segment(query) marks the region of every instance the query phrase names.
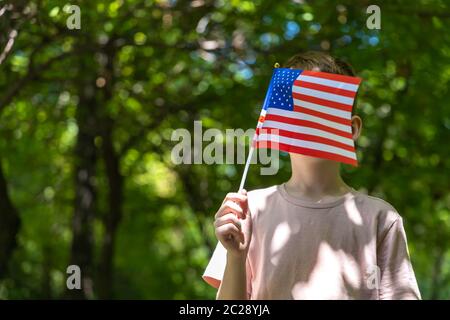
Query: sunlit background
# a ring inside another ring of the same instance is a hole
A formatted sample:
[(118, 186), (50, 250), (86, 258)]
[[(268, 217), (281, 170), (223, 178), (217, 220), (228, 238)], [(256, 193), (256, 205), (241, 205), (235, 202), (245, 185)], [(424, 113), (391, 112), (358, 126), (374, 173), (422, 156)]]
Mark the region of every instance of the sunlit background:
[[(153, 0), (27, 1), (0, 1), (0, 298), (122, 298), (157, 299), (214, 298), (215, 292), (200, 277), (216, 243), (212, 222), (214, 214), (226, 193), (237, 190), (244, 165), (174, 165), (169, 157), (174, 143), (169, 140), (175, 128), (193, 129), (193, 120), (201, 120), (204, 128), (254, 128), (274, 63), (282, 63), (293, 54), (307, 50), (323, 50), (350, 62), (363, 80), (356, 111), (364, 120), (363, 132), (358, 142), (359, 168), (344, 167), (343, 173), (346, 181), (356, 189), (386, 199), (403, 215), (412, 260), (423, 298), (450, 298), (450, 90), (450, 4), (443, 0), (381, 2), (381, 30), (369, 30), (366, 25), (368, 1), (263, 1), (215, 0), (175, 1)], [(247, 190), (283, 183), (289, 176), (289, 159), (283, 154), (279, 173), (274, 176), (260, 176), (258, 165), (252, 165), (248, 177)], [(75, 263), (82, 269), (83, 291), (66, 290), (66, 267)], [(70, 14), (64, 11), (69, 4), (80, 6), (81, 28), (70, 30), (66, 24)]]

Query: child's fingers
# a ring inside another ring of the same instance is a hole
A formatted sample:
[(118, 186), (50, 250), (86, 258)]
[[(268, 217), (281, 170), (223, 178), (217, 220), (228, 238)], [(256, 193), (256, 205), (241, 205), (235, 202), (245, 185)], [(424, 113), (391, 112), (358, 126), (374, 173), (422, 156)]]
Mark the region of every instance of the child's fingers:
[(215, 228), (217, 228), (223, 225), (230, 223), (234, 225), (240, 230), (242, 229), (241, 223), (239, 219), (237, 218), (235, 214), (231, 213), (229, 213), (216, 219), (214, 223)]
[(219, 209), (215, 216), (215, 220), (216, 219), (222, 216), (231, 212), (235, 214), (240, 218), (245, 218), (244, 211), (242, 207), (236, 203), (230, 200), (226, 201), (225, 201)]
[(246, 242), (245, 241), (244, 234), (233, 224), (226, 224), (216, 228), (216, 233), (220, 238), (221, 236), (224, 240), (228, 239), (228, 236), (231, 235), (237, 240), (242, 243)]
[(231, 200), (235, 202), (245, 202), (247, 201), (247, 197), (246, 194), (238, 193), (228, 193), (225, 198), (224, 202), (228, 200)]

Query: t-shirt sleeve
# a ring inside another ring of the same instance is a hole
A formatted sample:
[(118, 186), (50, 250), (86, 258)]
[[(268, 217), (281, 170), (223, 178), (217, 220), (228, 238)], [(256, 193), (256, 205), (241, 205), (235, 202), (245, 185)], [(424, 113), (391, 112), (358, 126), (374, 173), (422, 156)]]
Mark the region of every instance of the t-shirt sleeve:
[(378, 246), (377, 255), (377, 263), (380, 269), (380, 288), (379, 295), (380, 299), (387, 300), (421, 299), (420, 293), (411, 263), (407, 245), (407, 240), (401, 217), (397, 217), (387, 230), (384, 237)]
[(224, 273), (226, 264), (227, 251), (223, 246), (219, 240), (211, 258), (203, 274), (203, 278), (207, 283), (215, 288), (219, 288), (221, 282), (223, 278)]

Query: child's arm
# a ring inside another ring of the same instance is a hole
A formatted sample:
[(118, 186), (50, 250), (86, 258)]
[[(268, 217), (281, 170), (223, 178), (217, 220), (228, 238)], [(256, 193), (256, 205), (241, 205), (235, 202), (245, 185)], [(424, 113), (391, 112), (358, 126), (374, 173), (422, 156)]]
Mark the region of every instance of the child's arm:
[(234, 256), (227, 253), (227, 261), (223, 278), (220, 286), (217, 292), (216, 300), (247, 300), (246, 275), (246, 256)]
[(217, 299), (230, 299), (243, 300), (247, 299), (246, 262), (248, 249), (251, 238), (251, 218), (248, 209), (247, 196), (245, 190), (240, 193), (229, 193), (222, 204), (215, 216), (215, 232), (218, 239), (227, 251), (227, 261), (223, 278), (217, 293)]

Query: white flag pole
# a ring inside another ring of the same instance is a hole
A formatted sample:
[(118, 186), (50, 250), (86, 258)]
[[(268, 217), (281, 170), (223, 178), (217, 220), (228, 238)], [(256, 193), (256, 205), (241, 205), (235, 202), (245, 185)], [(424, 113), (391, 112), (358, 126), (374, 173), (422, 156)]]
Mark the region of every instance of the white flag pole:
[[(212, 272), (209, 271), (216, 266), (217, 270), (215, 270), (213, 279), (214, 278), (221, 281), (224, 275), (227, 258), (226, 255), (227, 251), (219, 240), (213, 255), (208, 265), (204, 275), (208, 275)], [(241, 180), (239, 188), (239, 193), (243, 190), (248, 172), (249, 166), (250, 165), (254, 150), (254, 144), (257, 138), (255, 131), (255, 136), (253, 137), (251, 146), (250, 147), (243, 174)], [(267, 92), (263, 107), (265, 106), (268, 99), (269, 94)], [(278, 69), (279, 65), (277, 62), (274, 67)]]
[[(244, 170), (241, 180), (238, 193), (239, 192), (240, 193), (244, 188), (245, 183), (248, 172), (249, 166), (250, 165), (254, 150), (254, 145), (256, 142), (258, 132), (255, 132), (255, 135), (252, 140), (251, 147), (250, 147)], [(269, 88), (264, 101), (263, 107), (266, 105), (269, 97), (269, 94), (270, 88)], [(280, 67), (279, 63), (275, 63), (274, 68), (278, 68)], [(259, 121), (256, 128), (260, 127), (260, 122)], [(263, 114), (264, 110), (262, 110), (262, 112), (261, 116)], [(271, 84), (268, 86), (271, 87)], [(272, 84), (272, 80), (271, 78), (271, 82)], [(261, 125), (262, 127), (262, 122)]]
[[(246, 178), (251, 160), (254, 150), (253, 142), (252, 142), (246, 162), (243, 174), (241, 180), (239, 188), (239, 194), (244, 188)], [(255, 140), (254, 138), (253, 141)], [(256, 136), (256, 133), (255, 134)]]

